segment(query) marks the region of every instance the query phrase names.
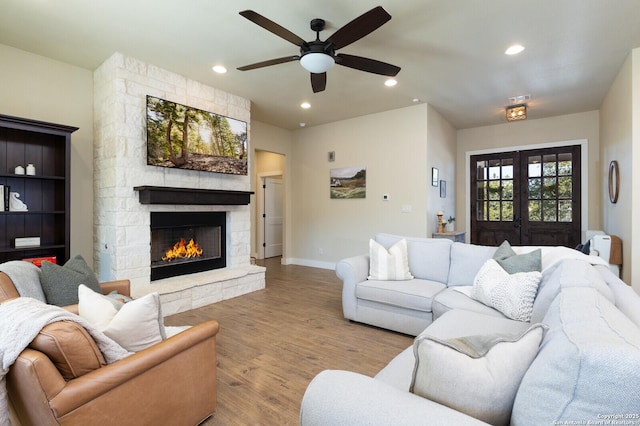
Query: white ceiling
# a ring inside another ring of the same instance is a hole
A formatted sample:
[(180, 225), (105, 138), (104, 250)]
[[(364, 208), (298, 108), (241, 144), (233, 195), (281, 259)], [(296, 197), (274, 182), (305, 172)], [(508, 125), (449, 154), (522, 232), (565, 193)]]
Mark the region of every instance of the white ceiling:
[[(505, 122), (504, 109), (510, 96), (532, 94), (528, 116), (533, 119), (597, 109), (631, 49), (640, 46), (640, 0), (404, 0), (270, 0), (3, 0), (0, 10), (0, 43), (92, 70), (116, 51), (252, 100), (252, 119), (295, 130), (302, 121), (309, 126), (412, 105), (414, 97), (433, 106), (458, 129)], [(372, 34), (338, 51), (384, 61), (401, 67), (395, 88), (384, 87), (385, 77), (338, 66), (328, 71), (327, 91), (315, 94), (311, 90), (308, 73), (296, 61), (241, 73), (235, 67), (298, 53), (296, 47), (238, 15), (239, 10), (252, 9), (309, 41), (316, 37), (308, 25), (313, 17), (327, 20), (327, 29), (320, 35), (323, 40), (347, 22), (380, 4), (392, 15), (392, 19)], [(525, 45), (526, 51), (512, 58), (503, 51), (515, 42)], [(217, 76), (210, 67), (222, 63), (230, 72)], [(311, 102), (312, 108), (303, 111), (299, 106), (302, 101)]]

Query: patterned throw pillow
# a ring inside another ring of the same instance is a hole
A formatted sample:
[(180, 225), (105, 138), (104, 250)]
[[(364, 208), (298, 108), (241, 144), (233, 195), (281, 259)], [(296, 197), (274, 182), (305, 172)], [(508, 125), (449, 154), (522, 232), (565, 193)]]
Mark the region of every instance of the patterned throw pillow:
[(387, 250), (387, 249), (372, 239), (369, 240), (370, 257), (370, 268), (368, 280), (409, 280), (414, 278), (410, 272), (408, 261), (407, 244), (405, 238), (399, 241)]
[(410, 392), (452, 408), (494, 425), (508, 425), (516, 394), (522, 378), (536, 356), (545, 331), (545, 325), (537, 324), (519, 334), (500, 334), (469, 336), (452, 339), (440, 339), (427, 335), (419, 335), (414, 342), (414, 353), (416, 361)]
[(478, 272), (474, 280), (471, 296), (476, 300), (499, 311), (507, 317), (519, 321), (530, 322), (533, 310), (533, 305), (542, 276), (541, 272), (535, 271), (510, 274), (506, 271), (493, 259), (489, 259)]

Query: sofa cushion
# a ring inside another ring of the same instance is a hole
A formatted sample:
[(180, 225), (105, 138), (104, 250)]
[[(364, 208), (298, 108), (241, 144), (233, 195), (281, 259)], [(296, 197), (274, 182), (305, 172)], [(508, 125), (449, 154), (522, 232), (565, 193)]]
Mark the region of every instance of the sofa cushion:
[(593, 266), (602, 276), (614, 296), (614, 300), (616, 307), (628, 317), (636, 326), (640, 327), (640, 300), (633, 288), (625, 283), (606, 266), (602, 265)]
[(433, 297), (440, 291), (446, 288), (443, 283), (415, 278), (417, 279), (405, 281), (390, 281), (370, 280), (357, 284), (356, 289), (356, 298), (426, 312), (431, 312)]
[(375, 240), (384, 247), (388, 248), (402, 239), (406, 239), (407, 245), (409, 268), (412, 275), (416, 278), (447, 283), (449, 271), (451, 241), (446, 239), (437, 239), (413, 237), (405, 237), (382, 233), (375, 236)]
[(550, 327), (537, 357), (523, 378), (515, 400), (512, 420), (514, 425), (537, 424), (558, 424), (568, 421), (584, 424), (602, 419), (601, 415), (614, 414), (638, 414), (640, 397), (638, 385), (640, 381), (640, 330), (595, 288), (583, 287), (564, 287), (550, 307), (544, 320)]
[[(166, 337), (158, 292), (151, 293), (127, 303), (118, 302), (113, 299), (94, 292), (82, 284), (79, 288), (79, 302), (78, 307), (79, 315), (99, 330), (129, 351), (136, 352), (160, 342)], [(114, 306), (120, 303), (119, 310)]]
[(474, 279), (477, 273), (487, 260), (492, 258), (497, 248), (495, 247), (476, 245), (454, 242), (451, 247), (451, 261), (448, 281), (447, 286), (469, 286), (473, 285)]
[[(432, 303), (432, 310), (434, 320), (438, 318), (447, 312), (453, 310), (462, 310), (469, 311), (500, 318), (505, 318), (504, 315), (495, 309), (471, 298), (472, 286), (455, 286), (444, 289), (436, 295)], [(457, 290), (458, 288), (468, 290), (463, 293)]]
[(510, 418), (514, 399), (522, 377), (535, 357), (544, 334), (544, 325), (537, 324), (518, 334), (485, 334), (448, 339), (441, 339), (427, 335), (420, 335), (414, 342), (414, 353), (416, 362), (410, 391), (414, 393), (494, 425), (508, 425)]
[(542, 269), (541, 256), (541, 249), (536, 249), (524, 254), (517, 254), (506, 239), (498, 248), (492, 258), (506, 271), (510, 274), (525, 272), (540, 272)]
[(93, 339), (80, 324), (70, 321), (58, 321), (45, 326), (29, 345), (29, 347), (45, 354), (52, 362), (65, 380), (71, 380), (97, 369), (106, 365), (105, 359)]
[(542, 275), (539, 271), (510, 273), (501, 267), (496, 260), (490, 258), (480, 270), (475, 278), (471, 296), (475, 299), (498, 310), (509, 318), (526, 322), (530, 322), (534, 301)]
[(78, 287), (81, 283), (97, 292), (101, 292), (99, 283), (95, 274), (85, 261), (82, 256), (76, 255), (70, 259), (62, 266), (44, 260), (41, 266), (41, 284), (45, 295), (47, 303), (59, 306), (63, 306), (74, 305), (78, 303)]
[(531, 322), (538, 322), (542, 321), (549, 307), (559, 293), (563, 288), (576, 287), (587, 287), (594, 288), (610, 301), (614, 302), (615, 298), (613, 293), (600, 273), (591, 265), (585, 261), (573, 259), (566, 259), (543, 271), (543, 275), (533, 307), (531, 319)]
[(407, 280), (414, 279), (409, 270), (406, 239), (402, 239), (387, 249), (372, 239), (369, 239), (369, 251), (370, 263), (368, 279), (377, 280)]

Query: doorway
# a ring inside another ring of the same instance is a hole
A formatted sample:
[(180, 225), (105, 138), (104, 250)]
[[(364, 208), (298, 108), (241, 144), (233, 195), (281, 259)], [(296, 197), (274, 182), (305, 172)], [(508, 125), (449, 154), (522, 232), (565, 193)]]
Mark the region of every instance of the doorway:
[(471, 244), (496, 246), (506, 240), (513, 245), (561, 245), (574, 248), (581, 242), (581, 145), (567, 146), (477, 155), (470, 156), (470, 208)]
[(264, 231), (264, 239), (263, 243), (264, 251), (264, 258), (268, 258), (282, 256), (283, 234), (283, 199), (282, 176), (276, 176), (272, 177), (267, 177), (263, 179), (263, 202), (264, 210), (262, 215)]

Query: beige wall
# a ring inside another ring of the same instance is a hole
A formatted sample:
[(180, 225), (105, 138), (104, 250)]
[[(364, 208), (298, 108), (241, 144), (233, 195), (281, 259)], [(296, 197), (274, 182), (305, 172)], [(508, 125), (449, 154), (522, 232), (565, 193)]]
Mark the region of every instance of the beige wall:
[(71, 165), (71, 255), (81, 254), (89, 264), (93, 264), (93, 79), (91, 71), (66, 64), (0, 44), (0, 113), (9, 115), (79, 127), (79, 130), (72, 134)]
[(445, 219), (456, 216), (455, 208), (456, 184), (455, 162), (456, 154), (456, 129), (437, 112), (433, 107), (428, 106), (428, 122), (427, 167), (428, 179), (431, 183), (430, 175), (432, 166), (439, 169), (439, 179), (446, 181), (446, 198), (440, 198), (440, 188), (428, 184), (427, 227), (428, 235), (437, 230), (437, 211), (443, 211)]
[[(640, 221), (633, 221), (633, 217), (637, 217), (640, 212), (640, 196), (636, 195), (640, 186), (640, 171), (637, 166), (640, 162), (640, 104), (640, 49), (634, 49), (623, 64), (601, 107), (601, 156), (600, 179), (603, 190), (601, 194), (604, 228), (610, 233), (620, 236), (623, 240), (623, 261), (622, 276), (624, 281), (633, 285), (636, 291), (640, 292), (640, 269), (636, 260), (640, 260)], [(619, 163), (620, 179), (620, 193), (617, 204), (610, 203), (608, 193), (608, 167), (611, 160), (615, 160)]]
[[(291, 183), (290, 174), (292, 158), (292, 142), (293, 136), (291, 131), (283, 129), (257, 121), (251, 121), (250, 151), (254, 154), (250, 156), (251, 184), (252, 191), (256, 192), (257, 182), (260, 173), (272, 171), (274, 167), (281, 167), (283, 174), (284, 189), (283, 248), (283, 262), (286, 263), (291, 251), (292, 220)], [(257, 237), (258, 225), (257, 201), (255, 195), (251, 198), (252, 236), (252, 255), (257, 258)], [(280, 154), (277, 156), (269, 155), (269, 153)]]
[[(368, 239), (378, 232), (418, 236), (428, 236), (426, 213), (430, 187), (430, 167), (427, 174), (427, 104), (414, 106), (294, 131), (292, 176), (293, 182), (293, 233), (292, 262), (297, 263), (332, 268), (335, 262), (343, 258), (368, 251)], [(366, 199), (330, 199), (329, 184), (330, 168), (367, 167)], [(328, 151), (335, 151), (335, 162), (328, 162)], [(384, 193), (390, 196), (388, 201), (383, 200)], [(403, 206), (411, 212), (402, 213)]]
[[(586, 140), (588, 145), (587, 154), (588, 161), (587, 168), (582, 174), (587, 180), (582, 187), (588, 189), (588, 203), (583, 209), (583, 216), (588, 215), (588, 220), (584, 225), (583, 229), (602, 229), (602, 224), (600, 212), (601, 199), (600, 195), (599, 164), (599, 139), (598, 110), (583, 113), (573, 114), (549, 118), (459, 130), (456, 160), (456, 222), (458, 227), (465, 226), (469, 232), (469, 219), (466, 214), (469, 205), (468, 172), (467, 162), (468, 153), (475, 152), (502, 150), (506, 151), (516, 148), (528, 149), (547, 144), (569, 141)], [(583, 165), (585, 153), (583, 152)]]

